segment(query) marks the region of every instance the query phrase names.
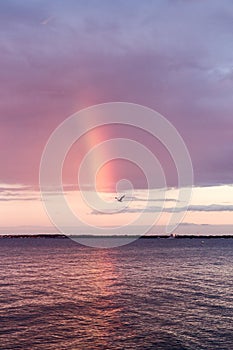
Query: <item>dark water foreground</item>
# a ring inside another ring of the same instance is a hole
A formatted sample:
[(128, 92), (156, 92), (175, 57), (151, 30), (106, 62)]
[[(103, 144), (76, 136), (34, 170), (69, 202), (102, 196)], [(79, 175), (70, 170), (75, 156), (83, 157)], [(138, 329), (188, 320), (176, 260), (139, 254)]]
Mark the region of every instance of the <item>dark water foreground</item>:
[(68, 239), (42, 238), (9, 239), (5, 238), (0, 240), (0, 349), (46, 350), (75, 349), (131, 349), (162, 349), (181, 350), (188, 349), (229, 350), (233, 349), (233, 239), (182, 239), (142, 239), (130, 245), (112, 249), (95, 249), (81, 246)]

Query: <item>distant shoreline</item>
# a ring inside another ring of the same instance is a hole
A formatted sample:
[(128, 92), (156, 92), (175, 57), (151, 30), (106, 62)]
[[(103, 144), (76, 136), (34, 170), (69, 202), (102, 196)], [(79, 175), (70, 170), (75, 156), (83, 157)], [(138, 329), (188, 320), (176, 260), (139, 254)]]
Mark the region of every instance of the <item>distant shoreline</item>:
[(61, 234), (6, 234), (4, 235), (0, 235), (0, 239), (5, 239), (3, 238), (12, 239), (23, 239), (27, 238), (34, 239), (38, 238), (53, 239), (62, 239), (77, 238), (75, 239), (82, 238), (87, 238), (91, 239), (95, 238), (100, 239), (108, 239), (110, 238), (115, 239), (120, 238), (120, 239), (124, 238), (127, 239), (131, 238), (140, 239), (185, 239), (183, 238), (192, 239), (217, 239), (221, 238), (228, 239), (233, 238), (233, 234), (221, 235), (178, 235), (174, 236), (166, 235), (149, 235), (145, 236), (129, 235), (123, 235), (107, 236), (85, 235), (76, 235), (68, 236)]

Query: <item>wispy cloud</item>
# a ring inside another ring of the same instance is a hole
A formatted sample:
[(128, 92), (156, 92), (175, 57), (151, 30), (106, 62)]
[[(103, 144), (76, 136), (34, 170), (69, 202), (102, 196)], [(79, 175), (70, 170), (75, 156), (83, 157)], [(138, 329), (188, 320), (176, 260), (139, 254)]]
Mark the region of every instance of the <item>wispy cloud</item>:
[(146, 198), (142, 198), (135, 196), (130, 197), (126, 196), (125, 199), (128, 200), (138, 202), (161, 202), (159, 203), (166, 202), (176, 202), (179, 200), (172, 198), (166, 198), (162, 199), (164, 198), (158, 199), (160, 198), (153, 198), (155, 199), (151, 198), (147, 199)]
[(92, 209), (91, 214), (96, 215), (115, 215), (121, 213), (121, 214), (130, 213), (138, 213), (143, 212), (150, 213), (163, 212), (168, 213), (181, 212), (185, 212), (186, 210), (190, 211), (203, 212), (214, 212), (233, 211), (233, 205), (223, 205), (213, 204), (211, 205), (192, 205), (188, 207), (188, 209), (185, 207), (164, 208), (157, 206), (148, 206), (144, 208), (134, 207), (132, 208), (128, 207), (116, 212), (105, 210), (107, 211), (101, 210), (103, 211), (93, 210)]
[(40, 200), (40, 195), (38, 191), (34, 191), (31, 186), (17, 185), (10, 185), (6, 184), (5, 186), (0, 186), (0, 202), (20, 201), (36, 201)]
[(15, 184), (4, 183), (0, 183), (0, 194), (1, 192), (10, 191), (24, 191), (30, 189), (32, 189), (32, 186), (27, 185), (23, 184), (19, 184), (15, 183)]
[(199, 211), (212, 212), (233, 211), (233, 205), (224, 205), (213, 204), (209, 205), (194, 205), (190, 206), (188, 210), (191, 211)]
[(22, 202), (29, 201), (39, 201), (42, 199), (35, 197), (30, 197), (19, 196), (15, 197), (0, 197), (0, 202), (4, 202), (17, 201), (24, 201)]

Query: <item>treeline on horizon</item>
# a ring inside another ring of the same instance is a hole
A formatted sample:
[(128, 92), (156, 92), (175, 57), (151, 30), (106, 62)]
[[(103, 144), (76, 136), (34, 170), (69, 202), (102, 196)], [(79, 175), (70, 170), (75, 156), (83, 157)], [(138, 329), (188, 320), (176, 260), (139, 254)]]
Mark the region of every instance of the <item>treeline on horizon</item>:
[(109, 238), (128, 238), (149, 239), (179, 239), (183, 238), (194, 239), (198, 238), (199, 239), (220, 238), (233, 238), (233, 234), (213, 235), (188, 235), (190, 234), (183, 235), (183, 234), (172, 236), (174, 235), (147, 235), (143, 236), (131, 235), (111, 235), (113, 236), (108, 235), (104, 236), (90, 235), (73, 235), (67, 236), (63, 234), (2, 234), (4, 235), (0, 235), (0, 239), (3, 238), (34, 238), (32, 239), (39, 238), (45, 238), (49, 239), (54, 238), (59, 239), (80, 238), (100, 238), (104, 239)]

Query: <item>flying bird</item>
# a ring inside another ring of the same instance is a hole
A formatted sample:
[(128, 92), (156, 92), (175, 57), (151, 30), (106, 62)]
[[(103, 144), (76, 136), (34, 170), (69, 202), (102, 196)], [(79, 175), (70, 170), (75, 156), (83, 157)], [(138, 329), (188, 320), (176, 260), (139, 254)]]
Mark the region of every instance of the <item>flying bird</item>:
[(118, 202), (122, 202), (125, 196), (125, 195), (120, 196), (122, 197), (115, 197), (115, 198)]

